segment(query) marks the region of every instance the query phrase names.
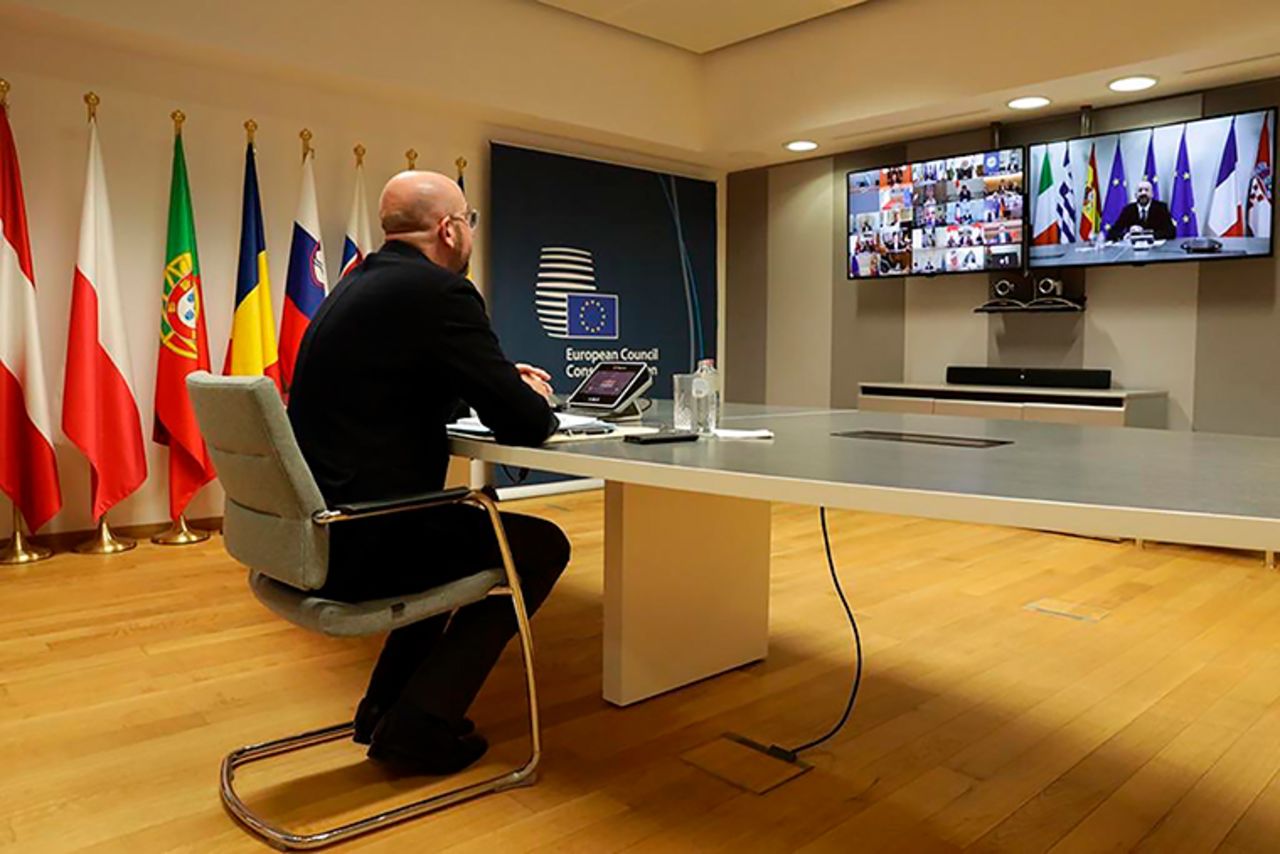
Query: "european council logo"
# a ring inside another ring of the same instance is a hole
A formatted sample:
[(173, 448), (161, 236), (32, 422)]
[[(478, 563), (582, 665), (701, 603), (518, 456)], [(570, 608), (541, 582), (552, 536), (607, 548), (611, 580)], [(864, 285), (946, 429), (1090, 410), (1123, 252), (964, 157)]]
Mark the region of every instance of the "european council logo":
[(557, 339), (617, 339), (619, 335), (619, 298), (615, 295), (597, 293), (593, 257), (590, 251), (568, 246), (548, 246), (541, 249), (535, 295), (535, 307), (540, 324), (549, 337)]
[(568, 334), (570, 338), (618, 339), (618, 297), (614, 295), (576, 293), (567, 295), (568, 323)]

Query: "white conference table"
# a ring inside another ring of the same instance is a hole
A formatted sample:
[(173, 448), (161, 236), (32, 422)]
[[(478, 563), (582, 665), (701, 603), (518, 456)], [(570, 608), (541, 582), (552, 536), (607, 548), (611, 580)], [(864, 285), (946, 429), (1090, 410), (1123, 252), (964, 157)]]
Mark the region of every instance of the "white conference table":
[[(768, 427), (774, 440), (716, 440), (645, 446), (608, 438), (525, 449), (454, 437), (452, 453), (488, 462), (605, 480), (604, 697), (623, 706), (760, 659), (767, 655), (771, 501), (1111, 537), (1269, 551), (1280, 548), (1280, 440), (1199, 433), (851, 411), (825, 411), (729, 404), (725, 408), (725, 426), (741, 429)], [(940, 446), (838, 437), (835, 432), (886, 431), (998, 440), (1010, 443), (987, 448)], [(670, 403), (658, 401), (647, 420), (670, 424)]]

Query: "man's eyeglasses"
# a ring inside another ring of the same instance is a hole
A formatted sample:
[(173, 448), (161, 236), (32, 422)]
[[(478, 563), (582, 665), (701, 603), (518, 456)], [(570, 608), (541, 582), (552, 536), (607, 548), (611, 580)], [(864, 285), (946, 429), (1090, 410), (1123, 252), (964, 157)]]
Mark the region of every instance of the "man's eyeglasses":
[(460, 213), (449, 215), (446, 219), (451, 220), (456, 219), (461, 220), (467, 223), (469, 227), (473, 230), (478, 226), (480, 215), (478, 210), (473, 208)]

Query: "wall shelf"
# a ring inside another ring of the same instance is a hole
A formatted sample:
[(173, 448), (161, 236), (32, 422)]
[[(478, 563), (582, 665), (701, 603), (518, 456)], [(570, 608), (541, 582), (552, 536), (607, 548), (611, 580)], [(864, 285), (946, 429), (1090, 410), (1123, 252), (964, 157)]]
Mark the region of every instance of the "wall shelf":
[(994, 299), (975, 308), (974, 313), (1082, 313), (1085, 309), (1083, 302), (1076, 302), (1061, 298), (1043, 298), (1024, 303), (1016, 300), (1006, 299)]

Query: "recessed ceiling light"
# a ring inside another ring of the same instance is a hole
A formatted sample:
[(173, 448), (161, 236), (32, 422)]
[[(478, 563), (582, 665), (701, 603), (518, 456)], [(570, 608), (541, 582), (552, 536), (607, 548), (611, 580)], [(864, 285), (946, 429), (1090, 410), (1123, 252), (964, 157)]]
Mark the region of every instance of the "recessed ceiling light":
[(818, 148), (818, 144), (811, 140), (795, 140), (785, 143), (784, 147), (788, 150), (794, 152), (805, 152), (812, 151)]
[(1029, 110), (1038, 109), (1046, 106), (1051, 103), (1050, 99), (1042, 96), (1025, 96), (1010, 100), (1007, 105), (1009, 108), (1020, 110)]
[(1137, 75), (1118, 79), (1109, 83), (1109, 87), (1112, 91), (1121, 92), (1135, 92), (1144, 90), (1153, 87), (1158, 83), (1157, 78), (1145, 75)]

